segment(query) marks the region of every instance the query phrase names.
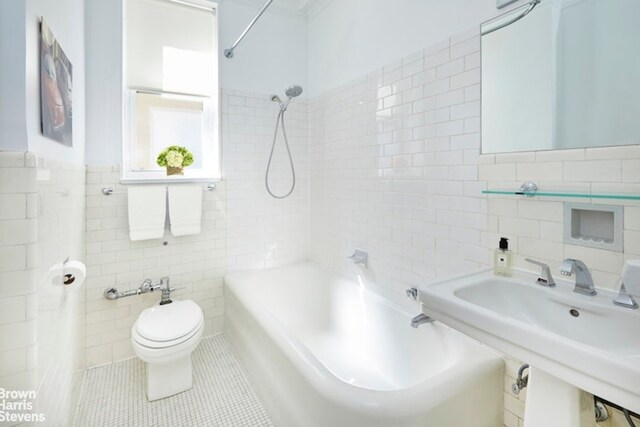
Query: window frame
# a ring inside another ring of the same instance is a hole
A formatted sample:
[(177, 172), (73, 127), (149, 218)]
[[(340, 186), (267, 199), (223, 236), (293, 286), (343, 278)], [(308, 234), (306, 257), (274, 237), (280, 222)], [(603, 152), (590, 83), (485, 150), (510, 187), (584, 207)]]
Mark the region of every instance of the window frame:
[(206, 10), (212, 12), (213, 39), (212, 43), (213, 67), (213, 78), (212, 92), (210, 96), (213, 111), (209, 120), (213, 122), (212, 138), (213, 152), (215, 157), (212, 170), (190, 170), (186, 167), (184, 176), (167, 176), (163, 170), (143, 171), (132, 170), (130, 156), (132, 145), (135, 141), (135, 130), (133, 112), (135, 104), (135, 97), (138, 92), (146, 93), (174, 95), (193, 97), (209, 98), (210, 97), (138, 87), (131, 87), (127, 86), (126, 67), (126, 0), (123, 0), (122, 41), (122, 65), (121, 69), (122, 85), (122, 157), (120, 177), (120, 182), (124, 184), (131, 183), (140, 183), (205, 182), (216, 182), (222, 180), (221, 111), (219, 80), (220, 76), (219, 63), (219, 34), (218, 3), (206, 0), (157, 0), (185, 5)]

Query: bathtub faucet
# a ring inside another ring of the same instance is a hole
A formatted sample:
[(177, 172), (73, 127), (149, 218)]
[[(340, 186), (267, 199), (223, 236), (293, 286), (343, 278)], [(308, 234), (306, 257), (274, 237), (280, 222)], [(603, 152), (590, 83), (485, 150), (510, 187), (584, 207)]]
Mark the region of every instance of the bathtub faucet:
[(411, 322), (411, 326), (414, 328), (418, 328), (418, 326), (422, 325), (422, 324), (434, 322), (436, 320), (422, 313), (412, 318)]

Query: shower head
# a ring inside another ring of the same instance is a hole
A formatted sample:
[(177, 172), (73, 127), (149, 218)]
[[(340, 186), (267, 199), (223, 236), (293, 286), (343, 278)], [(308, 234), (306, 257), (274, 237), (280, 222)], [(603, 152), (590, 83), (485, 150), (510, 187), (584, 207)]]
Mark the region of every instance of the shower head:
[(290, 98), (296, 97), (302, 94), (303, 90), (301, 86), (297, 85), (293, 85), (286, 90), (286, 95)]

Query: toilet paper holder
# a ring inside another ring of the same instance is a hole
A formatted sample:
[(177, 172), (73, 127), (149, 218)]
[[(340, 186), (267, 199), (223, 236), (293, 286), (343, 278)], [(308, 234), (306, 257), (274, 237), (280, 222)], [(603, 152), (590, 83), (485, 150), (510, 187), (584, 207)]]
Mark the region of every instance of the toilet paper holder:
[(79, 261), (71, 260), (67, 257), (62, 263), (62, 284), (66, 286), (77, 284), (81, 284), (86, 277), (86, 268), (84, 264)]

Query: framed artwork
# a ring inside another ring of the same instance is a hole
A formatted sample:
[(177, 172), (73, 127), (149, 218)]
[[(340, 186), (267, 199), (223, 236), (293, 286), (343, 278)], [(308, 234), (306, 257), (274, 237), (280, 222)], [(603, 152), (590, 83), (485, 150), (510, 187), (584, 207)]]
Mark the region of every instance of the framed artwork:
[(40, 28), (40, 87), (41, 109), (41, 127), (43, 135), (69, 147), (73, 146), (72, 135), (72, 65), (68, 58), (44, 21), (41, 19)]

